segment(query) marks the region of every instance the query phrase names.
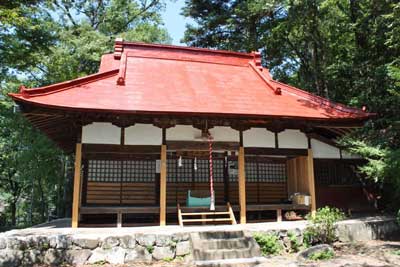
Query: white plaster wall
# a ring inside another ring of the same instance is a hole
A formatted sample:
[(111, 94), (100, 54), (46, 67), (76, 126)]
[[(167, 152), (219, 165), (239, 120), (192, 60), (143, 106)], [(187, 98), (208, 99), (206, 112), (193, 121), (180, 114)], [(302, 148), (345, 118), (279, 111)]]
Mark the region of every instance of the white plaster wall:
[(284, 148), (303, 149), (307, 149), (308, 147), (308, 140), (306, 135), (300, 131), (298, 130), (286, 129), (288, 130), (283, 131), (278, 134), (278, 140), (279, 148)]
[(275, 147), (275, 140), (274, 133), (269, 131), (264, 128), (252, 128), (248, 130), (243, 132), (243, 143), (245, 147)]
[(331, 158), (336, 159), (340, 158), (340, 151), (339, 149), (335, 147), (319, 141), (314, 139), (311, 139), (311, 145), (313, 153), (313, 157), (316, 158)]
[(227, 127), (217, 126), (215, 127), (210, 129), (210, 132), (214, 139), (212, 140), (216, 141), (235, 142), (239, 142), (239, 131), (235, 130), (230, 127)]
[(201, 131), (189, 125), (176, 125), (175, 127), (169, 128), (166, 131), (166, 138), (167, 140), (176, 141), (193, 141), (196, 137), (200, 137), (201, 135)]
[[(201, 135), (201, 130), (189, 125), (177, 125), (174, 127), (167, 129), (166, 139), (172, 141), (205, 141), (200, 139)], [(239, 142), (239, 132), (229, 127), (222, 127), (218, 126), (210, 129), (210, 132), (214, 139), (214, 141), (224, 141), (228, 142), (230, 141)]]
[(96, 122), (89, 125), (83, 126), (82, 131), (82, 143), (101, 144), (120, 144), (121, 136), (121, 129), (118, 127), (109, 123), (104, 123)]
[(125, 129), (125, 144), (128, 145), (161, 145), (162, 141), (162, 129), (157, 127), (150, 124), (136, 124), (134, 125), (129, 127)]
[(356, 154), (352, 154), (346, 151), (343, 151), (342, 149), (342, 158), (345, 159), (359, 159), (363, 158), (361, 156)]

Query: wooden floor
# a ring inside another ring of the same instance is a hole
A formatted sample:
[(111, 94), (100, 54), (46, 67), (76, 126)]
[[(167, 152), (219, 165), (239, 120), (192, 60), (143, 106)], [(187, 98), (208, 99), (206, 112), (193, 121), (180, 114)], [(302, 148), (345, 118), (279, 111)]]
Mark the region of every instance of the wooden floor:
[[(95, 206), (82, 206), (80, 209), (80, 214), (115, 214), (119, 212), (123, 213), (142, 214), (159, 214), (159, 206)], [(282, 209), (283, 210), (309, 210), (311, 207), (303, 205), (287, 204), (250, 204), (246, 205), (247, 211), (262, 211)], [(181, 206), (182, 210), (186, 212), (192, 211), (192, 212), (209, 210), (209, 207), (189, 207)], [(177, 206), (167, 206), (167, 213), (177, 213)], [(216, 208), (217, 211), (221, 211), (226, 209), (226, 205), (217, 205)], [(239, 205), (232, 205), (232, 209), (236, 212), (240, 211)]]
[[(80, 223), (80, 226), (88, 227), (116, 227), (157, 225), (158, 217), (160, 210), (158, 206), (137, 206), (133, 207), (125, 206), (85, 206), (80, 208), (80, 214), (88, 216), (88, 217)], [(283, 217), (283, 211), (296, 210), (307, 211), (311, 208), (309, 206), (289, 204), (250, 204), (246, 206), (247, 208), (247, 213), (256, 213), (257, 216), (249, 217), (250, 221), (256, 222), (275, 221), (281, 222)], [(172, 206), (168, 206), (166, 211), (171, 223), (177, 222), (179, 217), (177, 207)], [(181, 212), (186, 213), (203, 213), (209, 211), (209, 207), (185, 207), (181, 207)], [(215, 208), (215, 212), (223, 212), (227, 210), (226, 205), (217, 205)], [(260, 215), (269, 211), (276, 212), (275, 217), (266, 218)], [(233, 205), (232, 209), (235, 214), (240, 213), (240, 207), (237, 205)], [(124, 219), (124, 216), (130, 216), (135, 218), (134, 222)], [(103, 216), (109, 216), (106, 218)]]

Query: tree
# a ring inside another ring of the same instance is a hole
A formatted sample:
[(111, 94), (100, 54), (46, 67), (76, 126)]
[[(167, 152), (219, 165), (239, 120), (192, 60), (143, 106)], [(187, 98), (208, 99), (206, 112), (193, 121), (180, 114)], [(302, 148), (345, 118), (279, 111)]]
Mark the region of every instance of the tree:
[[(6, 214), (10, 225), (29, 225), (45, 221), (58, 210), (58, 215), (63, 216), (60, 195), (71, 180), (65, 175), (67, 166), (71, 166), (70, 159), (46, 137), (28, 123), (14, 108), (13, 104), (6, 94), (12, 91), (17, 91), (20, 84), (30, 87), (36, 87), (76, 78), (93, 73), (98, 70), (101, 55), (112, 51), (115, 38), (122, 37), (132, 41), (154, 42), (167, 43), (171, 40), (161, 21), (160, 12), (164, 7), (163, 1), (157, 0), (63, 0), (33, 1), (7, 1), (0, 3), (0, 84), (1, 88), (0, 105), (0, 196), (7, 204)], [(17, 213), (21, 215), (17, 222)]]
[(190, 45), (213, 48), (244, 51), (261, 50), (263, 57), (263, 64), (271, 70), (274, 78), (336, 101), (360, 108), (365, 105), (369, 111), (377, 114), (375, 118), (367, 123), (365, 127), (347, 137), (342, 142), (352, 148), (353, 152), (363, 155), (370, 162), (360, 170), (374, 181), (391, 184), (386, 188), (398, 188), (400, 197), (400, 183), (398, 175), (400, 168), (400, 114), (400, 4), (396, 1), (350, 0), (308, 0), (304, 1), (288, 0), (223, 0), (219, 1), (207, 0), (187, 0), (182, 14), (195, 20), (195, 25), (188, 25), (183, 40)]

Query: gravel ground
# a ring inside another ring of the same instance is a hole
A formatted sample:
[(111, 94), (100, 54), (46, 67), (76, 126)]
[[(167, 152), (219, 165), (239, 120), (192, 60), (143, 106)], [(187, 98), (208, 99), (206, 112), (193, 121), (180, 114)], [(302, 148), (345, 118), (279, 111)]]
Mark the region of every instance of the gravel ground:
[(270, 257), (265, 263), (260, 266), (267, 267), (343, 267), (393, 267), (400, 266), (400, 242), (390, 241), (367, 241), (369, 242), (351, 243), (339, 243), (334, 245), (335, 252), (335, 256), (333, 259), (324, 261), (313, 261), (298, 263), (296, 260), (296, 255)]

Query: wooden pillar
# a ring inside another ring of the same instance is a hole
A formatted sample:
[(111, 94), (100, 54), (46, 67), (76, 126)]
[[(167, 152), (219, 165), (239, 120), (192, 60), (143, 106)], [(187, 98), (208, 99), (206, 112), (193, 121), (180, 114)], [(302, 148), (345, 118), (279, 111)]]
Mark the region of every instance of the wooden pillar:
[(315, 184), (314, 170), (313, 157), (313, 153), (312, 149), (308, 149), (307, 165), (308, 173), (308, 178), (309, 192), (311, 199), (311, 213), (314, 217), (316, 210), (316, 203)]
[(79, 211), (81, 184), (81, 168), (82, 148), (82, 144), (77, 142), (76, 147), (75, 161), (74, 182), (73, 194), (72, 213), (72, 228), (76, 228), (78, 227), (79, 215)]
[(238, 178), (239, 194), (240, 216), (240, 223), (242, 224), (246, 224), (246, 194), (245, 167), (245, 156), (243, 144), (243, 133), (244, 132), (240, 131), (240, 143), (238, 159)]
[(292, 158), (294, 159), (289, 159), (287, 162), (287, 183), (288, 195), (289, 197), (293, 194), (297, 192), (298, 192), (298, 179), (297, 175), (296, 158)]
[(162, 135), (162, 141), (160, 163), (161, 164), (160, 169), (160, 226), (165, 226), (166, 224), (166, 190), (167, 182), (166, 184), (167, 174), (167, 157), (166, 136), (166, 130), (164, 127), (162, 130), (163, 134)]

